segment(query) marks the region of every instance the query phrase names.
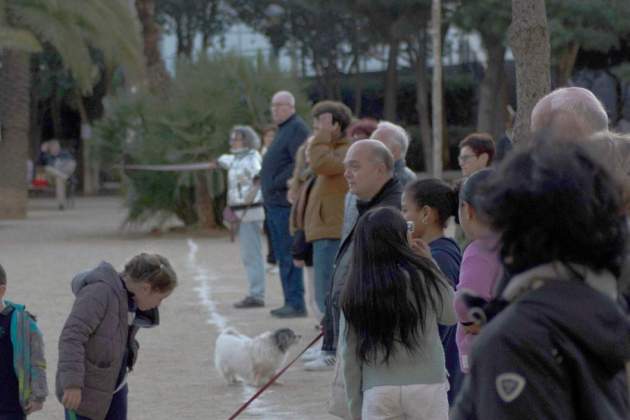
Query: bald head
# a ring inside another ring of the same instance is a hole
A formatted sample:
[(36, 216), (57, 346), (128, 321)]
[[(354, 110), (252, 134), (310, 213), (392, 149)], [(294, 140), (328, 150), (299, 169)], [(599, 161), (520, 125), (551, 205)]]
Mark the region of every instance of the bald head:
[(580, 138), (587, 138), (596, 133), (608, 130), (608, 117), (602, 104), (592, 92), (586, 89), (577, 87), (569, 87), (555, 90), (541, 99), (533, 109), (531, 117), (531, 128), (534, 133), (540, 130), (548, 130), (557, 138), (570, 140)]
[(394, 162), (392, 154), (389, 150), (382, 142), (375, 140), (360, 140), (352, 144), (347, 153), (344, 163), (346, 169), (344, 174), (348, 183), (350, 191), (355, 194), (362, 200), (369, 200), (373, 198), (393, 176)]
[(275, 124), (281, 124), (292, 116), (295, 112), (295, 97), (290, 92), (286, 91), (279, 91), (273, 95), (271, 103), (271, 108), (272, 118)]

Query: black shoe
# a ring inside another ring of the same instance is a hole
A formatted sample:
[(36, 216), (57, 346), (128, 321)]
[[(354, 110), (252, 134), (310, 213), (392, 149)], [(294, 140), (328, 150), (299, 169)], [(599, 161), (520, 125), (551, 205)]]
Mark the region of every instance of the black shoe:
[(264, 302), (262, 299), (256, 298), (249, 296), (248, 296), (232, 305), (236, 308), (257, 308), (264, 307)]
[(271, 315), (278, 318), (289, 318), (306, 317), (307, 313), (305, 309), (299, 310), (294, 308), (290, 306), (284, 306), (284, 307), (271, 311)]

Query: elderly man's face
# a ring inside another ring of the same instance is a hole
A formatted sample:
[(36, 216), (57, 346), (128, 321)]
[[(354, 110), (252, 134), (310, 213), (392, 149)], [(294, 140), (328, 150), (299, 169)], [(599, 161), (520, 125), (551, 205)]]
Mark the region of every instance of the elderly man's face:
[(276, 95), (272, 98), (271, 107), (272, 119), (275, 124), (281, 124), (288, 119), (293, 115), (295, 111), (294, 107), (291, 103), (290, 98), (285, 95)]
[(345, 169), (344, 175), (348, 183), (350, 192), (354, 193), (360, 200), (370, 200), (381, 189), (386, 171), (384, 164), (376, 160), (372, 151), (364, 146), (356, 145), (350, 148), (344, 161)]

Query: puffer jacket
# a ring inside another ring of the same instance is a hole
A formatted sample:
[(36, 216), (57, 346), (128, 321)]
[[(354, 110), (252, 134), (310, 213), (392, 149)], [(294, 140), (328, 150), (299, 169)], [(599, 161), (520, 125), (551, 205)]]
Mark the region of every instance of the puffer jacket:
[(56, 379), (56, 395), (61, 402), (65, 388), (78, 388), (82, 390), (82, 399), (77, 413), (93, 420), (104, 420), (112, 399), (118, 377), (121, 370), (127, 342), (129, 329), (128, 314), (129, 310), (127, 293), (118, 272), (108, 263), (103, 262), (96, 269), (78, 275), (73, 279), (72, 288), (76, 298), (70, 314), (62, 330), (59, 341), (59, 358)]
[(25, 310), (25, 306), (6, 301), (4, 311), (11, 312), (11, 341), (14, 358), (13, 363), (19, 387), (19, 402), (24, 411), (28, 402), (44, 402), (48, 394), (48, 390), (46, 374), (46, 363), (44, 353), (44, 345), (42, 335), (34, 318)]
[(262, 195), (259, 188), (255, 196), (251, 197), (255, 188), (254, 178), (260, 173), (262, 159), (258, 151), (254, 149), (248, 149), (230, 154), (223, 154), (217, 161), (222, 168), (228, 171), (228, 195), (227, 199), (228, 205), (233, 207), (246, 206), (252, 203), (257, 204), (262, 203)]

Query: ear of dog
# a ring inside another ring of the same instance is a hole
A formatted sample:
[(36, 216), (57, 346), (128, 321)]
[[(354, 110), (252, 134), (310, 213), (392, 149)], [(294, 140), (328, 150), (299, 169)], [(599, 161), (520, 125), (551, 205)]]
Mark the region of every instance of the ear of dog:
[(283, 328), (275, 331), (273, 335), (274, 341), (279, 350), (284, 353), (294, 344), (298, 341), (300, 337), (296, 335), (292, 329), (288, 328)]

